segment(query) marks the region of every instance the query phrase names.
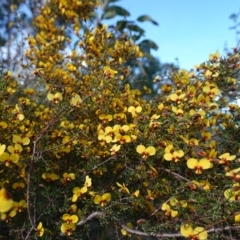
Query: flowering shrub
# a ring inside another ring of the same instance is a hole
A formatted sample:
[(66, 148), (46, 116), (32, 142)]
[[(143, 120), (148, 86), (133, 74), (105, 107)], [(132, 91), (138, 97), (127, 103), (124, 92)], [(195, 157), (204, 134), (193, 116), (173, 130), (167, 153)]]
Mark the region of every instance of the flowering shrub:
[[(42, 7), (40, 15), (34, 21), (36, 34), (28, 38), (29, 48), (26, 52), (33, 81), (37, 81), (37, 88), (21, 85), (19, 80), (9, 70), (1, 80), (0, 159), (0, 213), (1, 221), (9, 227), (8, 235), (14, 239), (34, 239), (38, 237), (45, 239), (85, 239), (91, 232), (92, 227), (91, 223), (94, 218), (99, 219), (98, 229), (107, 228), (112, 240), (121, 233), (123, 237), (151, 237), (171, 239), (182, 237), (193, 240), (217, 239), (231, 231), (239, 229), (239, 202), (240, 196), (239, 187), (240, 171), (238, 158), (240, 146), (238, 133), (240, 109), (237, 103), (239, 87), (238, 76), (240, 67), (239, 54), (237, 48), (224, 59), (217, 53), (210, 55), (209, 61), (200, 65), (192, 73), (182, 70), (170, 72), (167, 82), (159, 82), (160, 94), (150, 101), (143, 100), (141, 91), (132, 89), (125, 82), (130, 72), (126, 62), (140, 58), (143, 54), (130, 38), (117, 38), (105, 25), (82, 33), (79, 18), (83, 20), (87, 18), (96, 5), (95, 1), (62, 1), (50, 0)], [(70, 50), (65, 48), (67, 42), (72, 40), (66, 35), (66, 30), (80, 39), (76, 49)], [(59, 23), (59, 18), (67, 24), (67, 29)]]

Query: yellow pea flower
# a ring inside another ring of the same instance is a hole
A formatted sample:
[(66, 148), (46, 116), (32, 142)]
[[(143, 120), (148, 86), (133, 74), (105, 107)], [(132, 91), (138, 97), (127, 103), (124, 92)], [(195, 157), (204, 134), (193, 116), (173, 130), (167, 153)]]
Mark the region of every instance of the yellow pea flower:
[(15, 182), (17, 183), (13, 183), (12, 188), (13, 186), (13, 189), (21, 190), (22, 189), (26, 186), (25, 185), (23, 182)]
[(122, 184), (121, 184), (117, 182), (116, 181), (117, 186), (121, 187), (120, 188), (120, 191), (124, 192), (128, 194), (130, 194), (130, 192), (128, 188), (126, 187), (124, 183)]
[(42, 222), (40, 222), (37, 227), (37, 234), (39, 237), (43, 237), (42, 236), (44, 233), (44, 229), (42, 225)]
[(207, 240), (208, 235), (206, 230), (205, 229), (201, 227), (196, 227), (194, 230), (191, 225), (187, 224), (185, 224), (181, 226), (180, 231), (182, 235), (183, 236), (192, 240), (194, 239), (195, 240)]
[(184, 208), (188, 207), (187, 206), (187, 201), (185, 200), (179, 200), (175, 197), (172, 197), (169, 202), (171, 206), (175, 206), (173, 207), (178, 206), (180, 206)]
[(239, 201), (240, 199), (240, 190), (234, 190), (234, 188), (239, 188), (239, 184), (237, 183), (238, 184), (233, 184), (233, 188), (231, 189), (226, 189), (224, 192), (224, 197), (229, 200), (232, 201), (237, 201), (235, 200)]
[(17, 135), (13, 135), (13, 140), (12, 138), (13, 143), (17, 143), (21, 145), (28, 145), (30, 143), (30, 139), (27, 137), (23, 138)]
[(226, 173), (225, 175), (230, 177), (235, 181), (239, 181), (240, 179), (240, 167), (236, 169), (234, 169)]
[(79, 187), (75, 187), (73, 190), (74, 196), (73, 194), (72, 201), (72, 202), (76, 202), (78, 199), (80, 197), (85, 193), (87, 192), (87, 187), (85, 186), (80, 189)]
[(196, 174), (201, 174), (203, 170), (205, 170), (211, 168), (211, 162), (208, 160), (204, 158), (200, 160), (198, 160), (194, 158), (191, 158), (187, 160), (187, 164), (188, 168), (193, 169), (194, 169)]
[(109, 78), (115, 77), (113, 76), (119, 72), (117, 71), (112, 69), (108, 66), (104, 66), (103, 71), (104, 69), (104, 74)]
[[(121, 229), (121, 231), (122, 235), (126, 236), (131, 237), (131, 233), (130, 235), (125, 229)], [(126, 227), (130, 228), (131, 230), (133, 227), (132, 223), (128, 222), (126, 225)]]
[(209, 56), (209, 60), (212, 61), (217, 61), (220, 57), (220, 52), (216, 51), (218, 52), (213, 53), (215, 54), (210, 54)]
[(131, 137), (128, 135), (122, 135), (120, 134), (116, 136), (116, 141), (118, 141), (121, 145), (127, 143), (131, 142)]
[(70, 224), (64, 223), (61, 225), (61, 232), (67, 235), (68, 236), (70, 236), (75, 229), (76, 229), (76, 225), (73, 223)]
[(121, 146), (122, 145), (120, 145), (114, 144), (116, 145), (112, 145), (114, 146), (110, 149), (111, 155), (114, 155), (120, 150)]
[(193, 190), (194, 190), (198, 187), (197, 186), (203, 187), (202, 188), (207, 191), (210, 190), (211, 186), (209, 182), (207, 180), (203, 180), (199, 182), (195, 180), (192, 180), (190, 184), (189, 182), (189, 187)]
[(4, 154), (5, 148), (6, 150), (6, 145), (4, 144), (0, 144), (0, 156), (3, 152)]
[(50, 93), (47, 94), (47, 99), (52, 102), (56, 104), (63, 100), (63, 97), (61, 93), (59, 92), (58, 92), (54, 94)]
[(68, 183), (75, 179), (75, 174), (73, 173), (64, 173), (63, 176), (63, 181), (64, 183)]
[(111, 195), (110, 193), (106, 193), (102, 195), (103, 196), (97, 195), (95, 196), (94, 201), (95, 204), (100, 204), (102, 206), (106, 205), (107, 202), (111, 200)]
[(53, 173), (45, 172), (47, 173), (43, 173), (42, 176), (43, 179), (49, 182), (55, 181), (59, 179), (59, 176), (57, 174)]
[(204, 87), (203, 88), (203, 92), (207, 93), (207, 94), (210, 98), (211, 99), (213, 98), (220, 93), (220, 91), (217, 86), (216, 84), (212, 83), (206, 82)]
[(234, 160), (236, 157), (236, 155), (230, 155), (229, 153), (225, 153), (219, 156), (220, 160), (219, 161), (220, 164), (228, 164), (228, 162)]
[(182, 150), (178, 150), (174, 151), (173, 146), (174, 145), (170, 144), (166, 146), (165, 150), (164, 159), (168, 161), (171, 161), (176, 162), (180, 161), (180, 158), (184, 156), (184, 152)]
[(234, 216), (234, 220), (237, 224), (238, 223), (240, 222), (240, 214), (238, 214)]
[(17, 154), (10, 154), (5, 152), (1, 154), (0, 157), (0, 161), (5, 163), (5, 164), (8, 168), (11, 164), (12, 163), (17, 163), (19, 160), (19, 155)]
[(13, 204), (14, 210), (16, 210), (18, 212), (22, 212), (24, 209), (25, 208), (27, 207), (27, 204), (26, 200), (22, 200), (18, 202), (14, 202), (14, 206)]
[(170, 205), (166, 203), (163, 203), (162, 207), (161, 208), (164, 212), (165, 210), (165, 215), (168, 216), (170, 216), (174, 218), (174, 217), (178, 216), (178, 211), (171, 209)]
[(141, 191), (137, 190), (133, 193), (133, 196), (138, 197), (139, 197), (140, 192)]
[(16, 154), (20, 154), (21, 153), (23, 149), (21, 145), (17, 143), (18, 144), (16, 144), (13, 146), (8, 146), (7, 149), (9, 152), (9, 153)]
[(149, 157), (147, 156), (152, 156), (156, 154), (156, 150), (155, 147), (151, 146), (147, 147), (147, 148), (141, 144), (142, 145), (138, 145), (136, 149), (136, 151), (140, 154), (141, 154), (143, 159), (147, 159)]
[[(153, 193), (154, 192), (148, 189), (147, 190), (147, 194), (146, 199), (150, 200), (154, 200), (155, 198), (155, 194)], [(148, 183), (147, 184), (148, 186)]]
[(130, 106), (128, 109), (128, 113), (129, 111), (132, 115), (132, 117), (134, 117), (138, 116), (138, 112), (139, 114), (142, 110), (142, 107), (141, 106), (133, 107), (135, 106)]
[(100, 114), (99, 117), (99, 119), (103, 121), (105, 123), (113, 120), (113, 116), (109, 114), (105, 115), (106, 114)]
[(6, 214), (7, 213), (3, 213), (0, 215), (0, 219), (8, 223), (9, 222), (11, 222), (12, 218), (16, 216), (17, 212), (14, 210), (10, 211), (10, 212)]
[(0, 123), (0, 129), (4, 129), (7, 128), (8, 124), (6, 122), (2, 121)]
[(16, 119), (19, 119), (17, 120), (21, 121), (25, 118), (18, 106), (16, 103), (15, 108), (13, 111), (13, 114), (15, 114)]
[(62, 217), (63, 220), (66, 221), (67, 226), (68, 225), (73, 223), (77, 223), (78, 221), (78, 217), (79, 216), (75, 215), (64, 214)]
[(10, 194), (5, 188), (1, 188), (0, 191), (0, 213), (4, 213), (8, 211), (12, 208), (13, 204), (13, 201)]
[(85, 183), (84, 186), (87, 187), (91, 187), (92, 185), (92, 179), (87, 175), (85, 179)]

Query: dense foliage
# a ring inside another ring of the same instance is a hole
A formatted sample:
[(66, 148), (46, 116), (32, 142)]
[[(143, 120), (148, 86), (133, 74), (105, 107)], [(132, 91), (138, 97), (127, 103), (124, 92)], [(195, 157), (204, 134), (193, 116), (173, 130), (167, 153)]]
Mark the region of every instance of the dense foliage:
[[(14, 77), (10, 70), (0, 80), (1, 112), (0, 127), (0, 160), (1, 164), (0, 177), (0, 193), (1, 235), (9, 239), (102, 239), (150, 239), (150, 237), (169, 239), (186, 238), (193, 240), (214, 239), (224, 239), (228, 236), (238, 236), (240, 218), (239, 205), (240, 193), (239, 138), (238, 134), (240, 109), (237, 103), (239, 96), (239, 53), (236, 48), (223, 59), (218, 52), (210, 55), (208, 61), (197, 66), (193, 73), (184, 70), (170, 71), (165, 75), (152, 79), (153, 83), (158, 84), (159, 95), (150, 101), (144, 100), (142, 96), (149, 92), (132, 89), (126, 81), (131, 73), (128, 63), (140, 59), (144, 54), (128, 34), (117, 37), (116, 31), (101, 24), (93, 29), (82, 29), (81, 22), (91, 17), (97, 2), (93, 0), (87, 1), (72, 0), (70, 5), (66, 0), (49, 0), (42, 6), (40, 14), (34, 19), (35, 35), (28, 37), (29, 48), (25, 53), (27, 60), (20, 75)], [(74, 34), (78, 40), (74, 49), (68, 48)]]

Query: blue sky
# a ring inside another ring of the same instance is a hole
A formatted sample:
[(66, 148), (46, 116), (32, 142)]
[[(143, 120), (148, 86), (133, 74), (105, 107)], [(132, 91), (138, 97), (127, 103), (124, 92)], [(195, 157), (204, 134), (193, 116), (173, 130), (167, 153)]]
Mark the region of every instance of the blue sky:
[(153, 51), (152, 53), (159, 58), (161, 62), (176, 62), (175, 58), (178, 58), (180, 67), (190, 70), (194, 65), (198, 65), (208, 59), (209, 54), (218, 51), (224, 56), (224, 47), (232, 48), (236, 46), (236, 36), (234, 31), (228, 28), (233, 25), (233, 21), (228, 18), (233, 13), (238, 13), (240, 6), (240, 0), (180, 0), (121, 0), (115, 4), (121, 6), (131, 13), (129, 20), (136, 20), (139, 15), (147, 14), (159, 23), (159, 26), (155, 26), (149, 22), (141, 23), (140, 24), (146, 31), (146, 38), (153, 40), (158, 44), (159, 48), (157, 51)]

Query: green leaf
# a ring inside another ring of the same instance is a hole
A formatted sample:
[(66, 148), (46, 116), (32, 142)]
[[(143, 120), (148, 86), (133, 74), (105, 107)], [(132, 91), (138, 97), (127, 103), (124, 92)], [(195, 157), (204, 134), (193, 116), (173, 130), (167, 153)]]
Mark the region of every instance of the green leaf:
[(127, 17), (125, 16), (130, 16), (130, 13), (125, 9), (121, 7), (117, 6), (109, 6), (111, 7), (107, 7), (104, 14), (103, 15), (103, 19), (111, 18), (117, 15)]
[(150, 49), (158, 50), (158, 45), (154, 42), (152, 40), (146, 39), (144, 40), (139, 43), (139, 45), (140, 47), (145, 48), (152, 48)]
[(131, 31), (137, 32), (141, 35), (143, 35), (145, 31), (140, 27), (137, 25), (133, 24), (129, 24), (128, 26), (127, 24), (127, 28)]
[(149, 21), (155, 25), (157, 25), (159, 24), (148, 15), (141, 15), (143, 16), (139, 16), (137, 19), (137, 21), (144, 22), (145, 21)]
[(128, 23), (128, 21), (124, 20), (120, 20), (119, 22), (118, 20), (116, 25), (118, 30), (121, 31), (125, 28), (126, 28), (126, 27)]
[(114, 3), (120, 0), (100, 0), (100, 7), (105, 11), (107, 7), (108, 7), (110, 3)]
[(109, 19), (113, 18), (117, 15), (115, 11), (110, 11), (112, 10), (108, 11), (105, 11), (105, 12), (102, 17), (102, 19)]

